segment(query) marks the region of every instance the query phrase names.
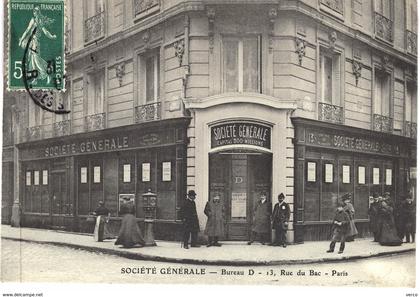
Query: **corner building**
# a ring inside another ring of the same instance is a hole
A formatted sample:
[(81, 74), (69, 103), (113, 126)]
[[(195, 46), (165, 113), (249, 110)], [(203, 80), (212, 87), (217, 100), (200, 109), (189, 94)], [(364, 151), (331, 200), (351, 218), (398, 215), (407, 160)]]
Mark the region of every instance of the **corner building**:
[(254, 206), (262, 191), (274, 205), (278, 194), (284, 193), (292, 211), (287, 238), (289, 242), (329, 239), (329, 223), (339, 198), (345, 193), (352, 193), (359, 236), (370, 236), (368, 226), (369, 196), (390, 192), (395, 204), (399, 202), (405, 192), (416, 197), (417, 73), (417, 3), (411, 0), (337, 1), (264, 1), (102, 0), (88, 1), (68, 1), (67, 52), (67, 91), (61, 100), (71, 111), (70, 115), (60, 116), (44, 113), (29, 102), (22, 114), (16, 139), (14, 159), (18, 163), (14, 192), (14, 211), (21, 209), (20, 221), (22, 225), (90, 232), (94, 229), (86, 220), (88, 213), (94, 210), (99, 200), (103, 200), (112, 213), (112, 226), (116, 233), (120, 224), (119, 203), (122, 196), (134, 200), (140, 226), (144, 220), (142, 193), (150, 189), (157, 194), (155, 233), (157, 238), (175, 240), (181, 237), (180, 207), (188, 189), (194, 189), (201, 230), (205, 225), (204, 205), (215, 193), (220, 194), (226, 209), (226, 240), (249, 240)]

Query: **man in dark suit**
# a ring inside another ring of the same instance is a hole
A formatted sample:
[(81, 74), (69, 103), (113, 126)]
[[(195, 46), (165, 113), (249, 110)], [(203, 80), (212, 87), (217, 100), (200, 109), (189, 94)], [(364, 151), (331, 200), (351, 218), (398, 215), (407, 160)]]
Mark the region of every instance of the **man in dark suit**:
[(194, 190), (189, 190), (182, 209), (182, 216), (184, 232), (183, 241), (183, 245), (185, 249), (189, 249), (188, 244), (190, 236), (191, 234), (191, 247), (200, 247), (197, 242), (197, 240), (199, 229), (199, 223), (196, 208), (195, 200), (196, 194)]
[(275, 246), (281, 246), (286, 247), (286, 234), (290, 217), (290, 208), (288, 204), (284, 201), (285, 197), (283, 193), (278, 194), (278, 203), (275, 204), (274, 209), (272, 215), (272, 226), (275, 231), (275, 242), (272, 244)]

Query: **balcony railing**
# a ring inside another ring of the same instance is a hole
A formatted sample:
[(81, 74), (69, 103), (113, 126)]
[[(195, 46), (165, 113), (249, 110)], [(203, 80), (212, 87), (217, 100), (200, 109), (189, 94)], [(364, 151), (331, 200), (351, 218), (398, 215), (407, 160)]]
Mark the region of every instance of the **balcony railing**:
[(417, 55), (417, 34), (411, 31), (407, 30), (406, 31), (406, 49), (408, 53), (413, 55)]
[(71, 35), (71, 30), (69, 29), (67, 29), (65, 33), (65, 53), (70, 53), (71, 51), (71, 44), (72, 40)]
[(379, 13), (375, 12), (375, 36), (385, 41), (389, 42), (393, 42), (393, 24), (392, 20), (391, 20)]
[(405, 121), (404, 132), (404, 136), (413, 138), (417, 138), (417, 123), (412, 122), (408, 121)]
[(157, 10), (159, 10), (160, 4), (160, 0), (133, 0), (134, 14), (136, 16), (142, 15), (146, 15), (153, 12)]
[(135, 109), (135, 122), (137, 123), (150, 121), (157, 120), (161, 119), (161, 103), (159, 102), (155, 102), (157, 103), (154, 103), (138, 106)]
[(63, 136), (70, 135), (71, 129), (71, 121), (69, 120), (66, 120), (62, 121), (53, 123), (53, 135), (54, 137), (58, 137)]
[(106, 125), (106, 114), (104, 113), (98, 113), (100, 114), (95, 114), (86, 116), (85, 119), (85, 130), (86, 132), (100, 130), (105, 129)]
[(324, 121), (340, 124), (344, 123), (343, 107), (321, 102), (319, 104), (319, 120)]
[(85, 43), (89, 43), (97, 40), (105, 36), (105, 15), (104, 11), (101, 12), (85, 20), (84, 35), (84, 37)]
[(373, 130), (382, 132), (391, 133), (393, 132), (393, 119), (389, 117), (377, 114), (374, 114), (373, 117)]
[(320, 3), (330, 9), (342, 15), (343, 15), (343, 0), (320, 0)]

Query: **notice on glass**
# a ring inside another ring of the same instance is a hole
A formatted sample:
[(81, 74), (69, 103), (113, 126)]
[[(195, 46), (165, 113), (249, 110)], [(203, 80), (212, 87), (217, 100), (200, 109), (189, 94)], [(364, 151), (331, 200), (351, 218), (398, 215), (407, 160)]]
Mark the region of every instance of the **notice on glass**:
[(380, 174), (379, 168), (373, 168), (373, 185), (377, 185), (379, 184)]
[(364, 184), (366, 183), (365, 174), (365, 167), (363, 166), (359, 166), (358, 169), (358, 184)]
[(142, 182), (149, 182), (150, 180), (150, 163), (142, 163)]
[(81, 167), (80, 172), (80, 183), (87, 183), (87, 167)]
[(26, 185), (29, 186), (31, 185), (31, 173), (32, 172), (28, 171), (26, 173)]
[(100, 183), (101, 179), (101, 167), (99, 166), (94, 166), (94, 173), (93, 178), (94, 178), (93, 182), (96, 183)]
[(342, 180), (343, 184), (349, 184), (350, 182), (350, 166), (348, 165), (343, 165), (342, 170), (343, 177)]
[(385, 174), (385, 184), (388, 185), (392, 185), (392, 169), (386, 169)]
[(39, 176), (40, 178), (39, 174), (39, 171), (34, 171), (34, 185), (39, 185)]
[(41, 175), (43, 175), (42, 182), (43, 185), (47, 185), (48, 183), (48, 170), (43, 170), (43, 174)]
[(246, 218), (246, 208), (247, 194), (243, 192), (234, 192), (232, 193), (231, 202), (231, 217), (234, 218)]
[(128, 183), (131, 182), (131, 164), (124, 164), (123, 167), (123, 181), (124, 183)]
[(333, 181), (333, 164), (325, 164), (325, 183), (332, 183)]
[(307, 181), (310, 182), (316, 182), (316, 163), (314, 162), (308, 162), (307, 167)]
[(171, 162), (163, 162), (162, 165), (162, 181), (171, 181)]

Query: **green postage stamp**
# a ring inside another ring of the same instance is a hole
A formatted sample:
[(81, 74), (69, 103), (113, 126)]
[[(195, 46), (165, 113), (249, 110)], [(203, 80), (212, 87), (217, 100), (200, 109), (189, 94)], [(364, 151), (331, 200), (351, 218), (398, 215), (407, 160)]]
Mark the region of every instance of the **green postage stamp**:
[(64, 90), (64, 79), (65, 63), (64, 56), (65, 8), (63, 0), (9, 0), (8, 7), (8, 22), (9, 26), (8, 31), (8, 88), (11, 90)]

